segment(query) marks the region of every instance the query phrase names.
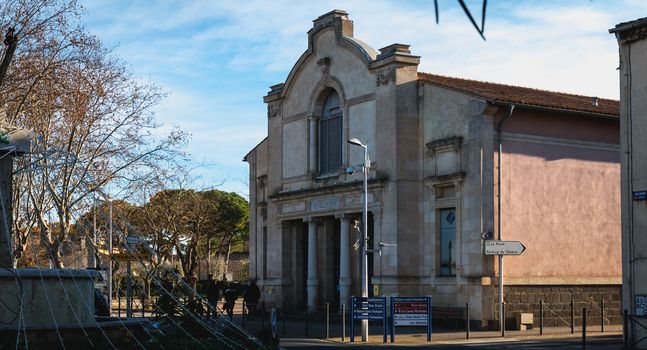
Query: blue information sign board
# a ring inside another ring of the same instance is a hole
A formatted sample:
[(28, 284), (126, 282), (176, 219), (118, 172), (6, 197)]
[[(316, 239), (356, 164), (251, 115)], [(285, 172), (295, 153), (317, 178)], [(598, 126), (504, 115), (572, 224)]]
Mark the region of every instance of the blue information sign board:
[(377, 298), (370, 298), (354, 297), (352, 303), (352, 307), (353, 313), (352, 315), (354, 320), (362, 320), (366, 319), (371, 320), (383, 320), (384, 315), (385, 305), (384, 298), (381, 297)]
[(431, 341), (432, 330), (431, 325), (432, 296), (418, 297), (399, 297), (393, 296), (391, 299), (391, 342), (395, 342), (395, 326), (426, 326), (427, 330), (427, 341)]
[(350, 334), (350, 341), (354, 343), (354, 320), (375, 320), (382, 321), (383, 325), (383, 342), (386, 343), (387, 333), (386, 310), (387, 312), (386, 301), (386, 297), (376, 297), (372, 298), (351, 296), (351, 311)]

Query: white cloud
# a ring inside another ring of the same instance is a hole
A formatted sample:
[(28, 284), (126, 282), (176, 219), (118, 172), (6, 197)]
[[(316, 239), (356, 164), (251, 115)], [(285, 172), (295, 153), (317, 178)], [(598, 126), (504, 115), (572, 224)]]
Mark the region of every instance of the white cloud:
[[(355, 25), (355, 36), (377, 49), (398, 42), (412, 45), (412, 53), (422, 56), (419, 71), (604, 97), (618, 98), (617, 43), (607, 30), (620, 22), (632, 20), (647, 12), (647, 2), (643, 0), (603, 1), (503, 1), (489, 4), (485, 33), (487, 41), (481, 39), (455, 1), (440, 1), (440, 24), (436, 26), (432, 2), (405, 2), (378, 0), (315, 2), (249, 0), (244, 2), (197, 1), (174, 2), (158, 1), (132, 3), (94, 0), (86, 2), (89, 27), (110, 46), (118, 44), (117, 53), (132, 65), (133, 73), (158, 81), (171, 95), (156, 111), (165, 125), (182, 124), (193, 136), (189, 148), (196, 159), (217, 163), (216, 172), (228, 179), (246, 171), (246, 165), (239, 160), (266, 135), (265, 107), (261, 99), (271, 85), (284, 81), (292, 66), (307, 46), (307, 33), (314, 18), (335, 8), (347, 10)], [(470, 3), (475, 13), (480, 11), (478, 1)]]

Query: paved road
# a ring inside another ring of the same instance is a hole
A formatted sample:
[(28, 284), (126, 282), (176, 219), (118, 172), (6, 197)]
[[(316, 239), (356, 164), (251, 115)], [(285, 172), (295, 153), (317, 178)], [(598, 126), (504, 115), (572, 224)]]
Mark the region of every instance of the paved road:
[[(368, 345), (343, 343), (314, 339), (285, 338), (281, 340), (281, 346), (289, 350), (308, 349), (323, 349), (327, 350), (338, 349), (372, 349), (382, 347), (406, 349), (419, 349), (428, 348), (441, 350), (446, 349), (484, 349), (488, 350), (501, 349), (520, 349), (531, 350), (554, 349), (579, 350), (583, 348), (579, 339), (560, 339), (538, 340), (512, 340), (501, 341), (497, 339), (482, 340), (475, 340), (468, 343), (465, 341), (446, 342), (434, 344), (415, 345), (411, 344), (407, 345), (374, 344)], [(608, 350), (622, 349), (622, 338), (618, 336), (600, 336), (588, 339), (587, 340), (586, 350), (610, 349)]]

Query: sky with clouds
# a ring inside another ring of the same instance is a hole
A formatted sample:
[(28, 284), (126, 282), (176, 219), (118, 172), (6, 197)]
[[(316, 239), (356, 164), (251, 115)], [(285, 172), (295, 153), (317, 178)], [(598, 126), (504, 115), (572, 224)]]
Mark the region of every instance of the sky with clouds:
[[(168, 1), (84, 0), (84, 22), (88, 30), (99, 38), (128, 64), (134, 75), (159, 85), (169, 95), (155, 111), (166, 129), (178, 125), (193, 135), (187, 149), (196, 165), (197, 187), (212, 187), (247, 194), (247, 164), (241, 161), (244, 155), (266, 136), (266, 107), (262, 101), (270, 86), (284, 81), (292, 66), (307, 47), (307, 32), (312, 26), (312, 20), (333, 9), (345, 9), (354, 23), (355, 36), (377, 49), (396, 42), (410, 44), (412, 53), (422, 56), (419, 71), (608, 98), (618, 98), (618, 52), (616, 40), (607, 31), (618, 23), (647, 16), (647, 0), (597, 0), (543, 1), (501, 0), (488, 2), (485, 30), (486, 42), (481, 39), (455, 0), (439, 0), (440, 24), (436, 26), (433, 1), (412, 0), (408, 1), (365, 0), (351, 1), (288, 1), (276, 0), (216, 1), (198, 0)], [(480, 17), (482, 0), (466, 0), (475, 17)]]

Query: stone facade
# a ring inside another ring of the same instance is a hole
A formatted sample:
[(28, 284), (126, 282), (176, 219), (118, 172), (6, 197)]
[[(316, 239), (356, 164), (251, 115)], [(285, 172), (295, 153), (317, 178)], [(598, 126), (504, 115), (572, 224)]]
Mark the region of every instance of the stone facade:
[[(630, 315), (630, 330), (627, 334), (630, 343), (641, 349), (647, 349), (647, 310), (647, 277), (647, 224), (647, 202), (644, 195), (647, 190), (647, 178), (643, 175), (647, 169), (647, 121), (645, 117), (647, 110), (647, 91), (645, 87), (647, 80), (647, 19), (643, 18), (633, 21), (619, 24), (609, 32), (615, 34), (618, 41), (620, 58), (619, 70), (620, 80), (620, 97), (622, 169), (621, 183), (622, 191), (622, 240), (623, 262), (623, 308)], [(643, 299), (642, 308), (637, 305), (637, 299)], [(643, 327), (631, 323), (640, 322)]]
[[(617, 101), (606, 100), (433, 75), (418, 72), (419, 57), (412, 54), (408, 45), (394, 44), (376, 51), (353, 36), (353, 23), (345, 12), (336, 10), (317, 18), (308, 34), (308, 47), (288, 75), (285, 83), (274, 85), (264, 99), (268, 106), (268, 136), (245, 157), (250, 167), (250, 277), (259, 280), (266, 303), (283, 307), (320, 307), (327, 301), (335, 308), (360, 292), (360, 254), (357, 248), (362, 207), (362, 174), (349, 174), (344, 169), (363, 163), (363, 150), (345, 141), (354, 137), (367, 145), (371, 162), (368, 185), (369, 270), (371, 293), (386, 295), (432, 295), (436, 307), (460, 307), (469, 302), (474, 323), (483, 327), (496, 319), (498, 263), (494, 256), (483, 255), (484, 239), (522, 240), (528, 248), (522, 256), (505, 257), (505, 286), (574, 286), (588, 288), (620, 284), (620, 278), (619, 177)], [(336, 171), (320, 172), (322, 107), (332, 93), (339, 96), (341, 161)], [(500, 183), (501, 205), (496, 195)]]

